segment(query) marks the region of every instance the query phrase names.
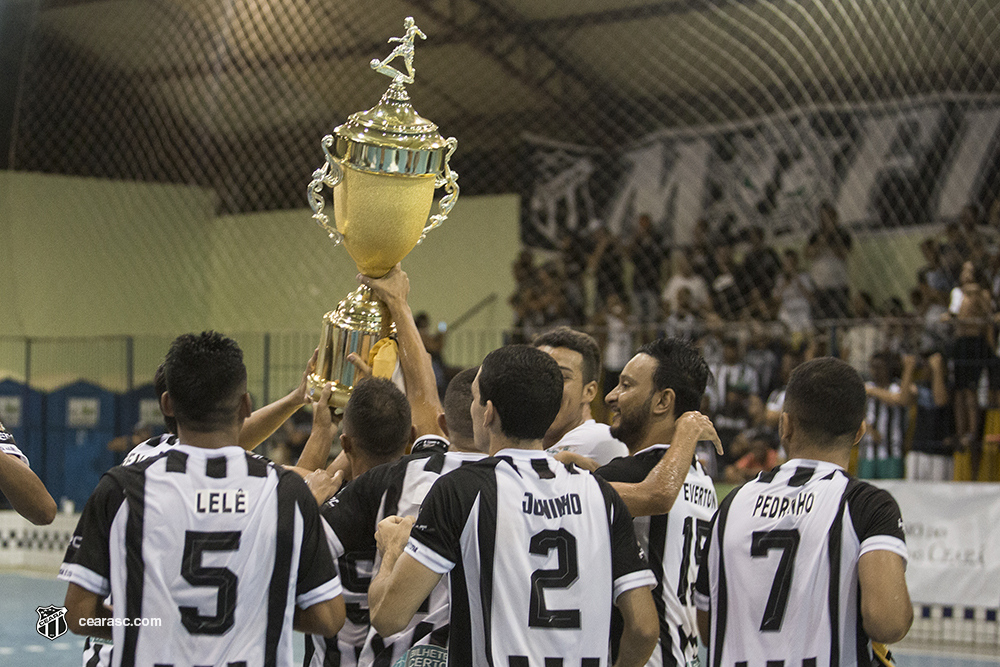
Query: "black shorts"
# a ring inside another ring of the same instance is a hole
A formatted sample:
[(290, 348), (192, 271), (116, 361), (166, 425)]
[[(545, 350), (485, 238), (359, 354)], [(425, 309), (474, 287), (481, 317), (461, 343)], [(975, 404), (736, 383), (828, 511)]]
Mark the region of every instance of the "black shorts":
[(977, 389), (983, 370), (989, 370), (991, 387), (1000, 380), (997, 374), (997, 357), (993, 353), (986, 339), (981, 336), (958, 337), (954, 343), (953, 361), (954, 367), (955, 389)]

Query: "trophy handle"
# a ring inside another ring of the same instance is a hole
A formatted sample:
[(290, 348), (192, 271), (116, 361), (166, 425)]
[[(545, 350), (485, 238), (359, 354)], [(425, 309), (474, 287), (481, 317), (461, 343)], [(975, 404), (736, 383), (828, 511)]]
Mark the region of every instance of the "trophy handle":
[(447, 150), (445, 155), (442, 173), (435, 178), (435, 188), (444, 186), (446, 193), (439, 202), (439, 213), (430, 217), (428, 223), (424, 228), (417, 243), (422, 243), (428, 232), (439, 226), (445, 221), (456, 202), (459, 195), (459, 187), (457, 181), (459, 176), (457, 171), (451, 171), (449, 162), (450, 158), (457, 148), (457, 139), (451, 137), (446, 140)]
[(324, 213), (325, 201), (322, 190), (324, 185), (332, 188), (342, 180), (343, 172), (339, 164), (329, 151), (335, 140), (332, 135), (325, 135), (321, 141), (326, 160), (324, 165), (313, 172), (313, 179), (309, 184), (307, 189), (310, 205), (314, 212), (312, 217), (328, 234), (333, 241), (335, 246), (342, 242), (344, 236), (334, 227), (330, 226), (328, 216)]

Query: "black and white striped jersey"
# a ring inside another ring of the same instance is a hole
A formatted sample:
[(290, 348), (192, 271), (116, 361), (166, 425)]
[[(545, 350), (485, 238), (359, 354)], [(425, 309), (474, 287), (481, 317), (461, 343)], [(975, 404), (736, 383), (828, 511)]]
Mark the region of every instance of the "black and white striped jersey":
[(350, 625), (333, 638), (314, 636), (307, 638), (306, 667), (319, 667), (334, 663), (340, 666), (385, 667), (392, 665), (412, 646), (427, 644), (446, 647), (449, 633), (449, 593), (447, 580), (440, 581), (405, 630), (384, 639), (369, 624), (367, 593), (373, 571), (377, 571), (379, 561), (374, 535), (378, 522), (387, 516), (417, 516), (425, 496), (438, 477), (468, 463), (484, 458), (484, 454), (448, 452), (449, 442), (437, 436), (423, 436), (414, 443), (411, 453), (398, 461), (378, 466), (360, 476), (321, 508), (330, 549), (339, 566), (344, 587)]
[[(657, 582), (653, 595), (659, 618), (660, 634), (658, 645), (647, 663), (648, 667), (683, 667), (698, 657), (697, 621), (693, 593), (701, 557), (701, 549), (707, 536), (711, 519), (718, 505), (713, 482), (701, 464), (694, 459), (670, 512), (662, 515), (634, 518), (633, 523), (639, 543), (647, 555)], [(617, 459), (594, 473), (608, 481), (632, 483), (641, 482), (662, 458), (669, 446), (655, 445), (628, 457)], [(617, 656), (618, 641), (622, 631), (621, 615), (616, 610), (613, 616), (612, 631), (613, 658)]]
[(0, 422), (0, 453), (13, 456), (21, 460), (26, 465), (30, 465), (28, 458), (23, 453), (16, 444), (15, 438), (5, 428)]
[(611, 604), (623, 591), (656, 584), (638, 546), (627, 507), (606, 482), (573, 466), (565, 466), (543, 451), (504, 449), (495, 456), (461, 467), (438, 479), (425, 498), (405, 552), (436, 573), (450, 573), (451, 611), (449, 665), (468, 667), (603, 667), (607, 664)]
[[(292, 624), (294, 607), (307, 608), (341, 594), (341, 586), (323, 536), (316, 502), (301, 478), (237, 447), (208, 450), (177, 444), (159, 455), (131, 465), (116, 467), (104, 475), (85, 507), (58, 577), (104, 597), (111, 593), (115, 618), (123, 621), (113, 626), (113, 667), (141, 665), (185, 666), (198, 665), (290, 666), (292, 662)], [(139, 625), (123, 619), (159, 619), (159, 625)]]
[(859, 610), (857, 563), (861, 554), (883, 549), (907, 558), (901, 515), (897, 504), (888, 492), (848, 476), (842, 468), (832, 463), (795, 459), (757, 477), (731, 493), (722, 503), (713, 521), (697, 586), (697, 608), (711, 612), (710, 667), (811, 667), (866, 666), (871, 664), (870, 642), (863, 630)]
[[(176, 435), (168, 432), (158, 436), (154, 436), (135, 446), (126, 456), (122, 465), (130, 465), (158, 455), (166, 451), (178, 443)], [(82, 667), (109, 667), (111, 663), (113, 650), (113, 644), (109, 641), (99, 638), (87, 637), (84, 644)], [(110, 595), (106, 603), (111, 605)]]

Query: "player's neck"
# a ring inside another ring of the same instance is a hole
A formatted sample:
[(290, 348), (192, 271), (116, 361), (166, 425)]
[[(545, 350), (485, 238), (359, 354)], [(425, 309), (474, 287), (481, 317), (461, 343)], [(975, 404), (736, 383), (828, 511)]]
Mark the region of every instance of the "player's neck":
[(482, 452), (475, 447), (474, 439), (469, 438), (457, 438), (450, 441), (449, 451), (460, 453), (482, 454)]
[(544, 449), (543, 439), (532, 440), (508, 438), (501, 435), (494, 434), (490, 441), (489, 455), (494, 456), (499, 452), (504, 449), (536, 450), (540, 451)]
[(198, 431), (187, 429), (182, 425), (178, 423), (177, 435), (179, 442), (190, 446), (205, 449), (218, 449), (229, 446), (239, 446), (239, 427), (226, 428), (214, 431)]
[(850, 454), (850, 449), (821, 447), (809, 442), (787, 442), (786, 446), (788, 453), (790, 459), (799, 459), (812, 460), (832, 463), (841, 467), (846, 470), (849, 466)]
[(566, 427), (554, 433), (547, 432), (543, 440), (543, 448), (547, 449), (558, 443), (560, 441), (571, 431), (583, 424), (585, 420), (582, 415), (577, 420), (571, 423)]
[(669, 424), (665, 423), (651, 423), (643, 436), (634, 443), (627, 443), (630, 455), (633, 455), (650, 447), (663, 444), (669, 445), (672, 441), (675, 430), (674, 422), (671, 420)]

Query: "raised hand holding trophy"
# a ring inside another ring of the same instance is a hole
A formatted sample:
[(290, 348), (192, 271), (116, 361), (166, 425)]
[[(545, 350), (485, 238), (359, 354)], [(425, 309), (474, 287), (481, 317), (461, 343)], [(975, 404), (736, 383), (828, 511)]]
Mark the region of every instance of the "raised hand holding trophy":
[[(421, 117), (411, 106), (404, 84), (414, 82), (413, 54), (415, 37), (426, 38), (410, 16), (404, 21), (405, 35), (388, 40), (400, 43), (385, 60), (371, 60), (372, 69), (394, 79), (378, 104), (370, 110), (356, 113), (320, 141), (327, 161), (315, 171), (307, 189), (314, 220), (326, 230), (335, 245), (342, 243), (362, 274), (380, 278), (403, 259), (428, 233), (446, 219), (459, 195), (458, 174), (450, 169), (449, 160), (458, 145), (455, 138), (443, 139), (435, 124)], [(361, 286), (325, 315), (316, 368), (309, 378), (311, 396), (317, 397), (326, 383), (333, 382), (330, 404), (339, 408), (345, 406), (356, 379), (356, 369), (346, 358), (353, 352), (366, 361), (377, 343), (391, 334), (392, 326), (387, 310), (366, 286)], [(333, 189), (335, 227), (325, 213), (324, 185)], [(445, 188), (437, 214), (429, 217), (436, 187)], [(406, 75), (388, 64), (398, 56), (404, 59)]]

